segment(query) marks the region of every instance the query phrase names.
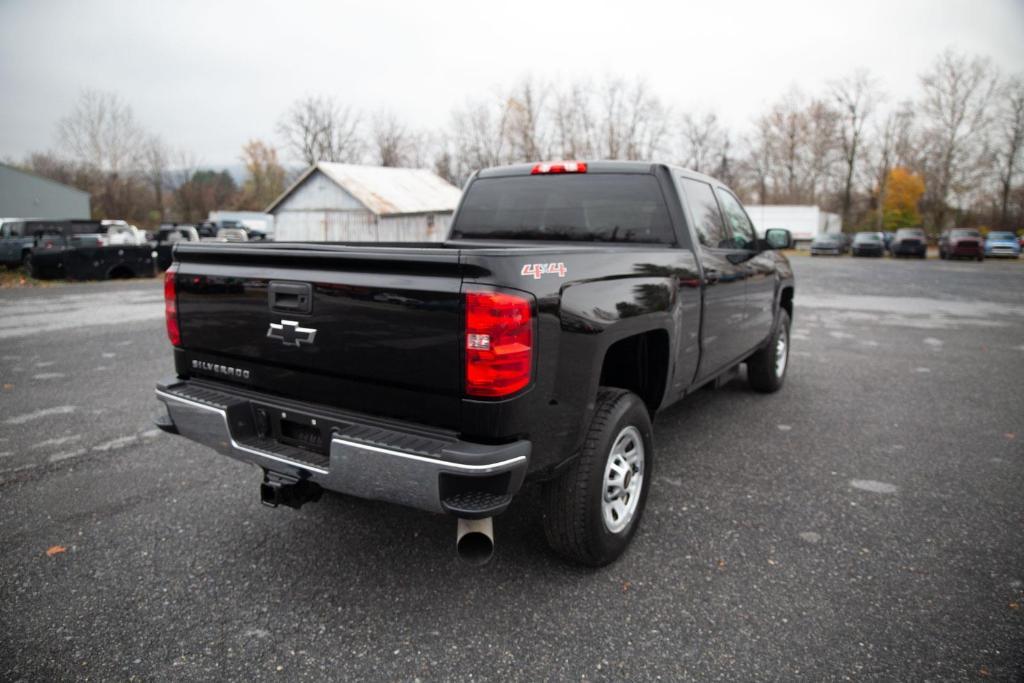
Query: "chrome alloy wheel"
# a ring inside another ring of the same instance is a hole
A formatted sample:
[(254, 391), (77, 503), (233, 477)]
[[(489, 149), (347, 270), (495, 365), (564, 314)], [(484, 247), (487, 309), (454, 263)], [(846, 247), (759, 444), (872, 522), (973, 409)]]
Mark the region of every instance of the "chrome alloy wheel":
[(774, 361), (776, 377), (781, 378), (784, 374), (788, 359), (788, 331), (784, 325), (781, 330), (775, 345), (775, 356)]
[(619, 533), (630, 524), (638, 507), (643, 484), (645, 460), (644, 442), (638, 429), (633, 426), (626, 426), (617, 435), (610, 450), (603, 479), (602, 516), (605, 527), (612, 533)]

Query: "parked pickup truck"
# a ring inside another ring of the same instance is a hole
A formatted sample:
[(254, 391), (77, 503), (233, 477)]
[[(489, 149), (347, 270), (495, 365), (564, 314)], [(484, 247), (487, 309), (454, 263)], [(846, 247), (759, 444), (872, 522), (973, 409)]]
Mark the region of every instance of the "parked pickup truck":
[(704, 385), (731, 377), (744, 362), (752, 389), (770, 393), (782, 387), (787, 366), (794, 285), (788, 260), (776, 249), (791, 246), (789, 231), (772, 229), (760, 240), (739, 200), (720, 181), (663, 164), (632, 162), (557, 162), (486, 169), (471, 177), (444, 243), (178, 243), (165, 282), (166, 321), (177, 373), (157, 384), (156, 394), (166, 407), (158, 426), (263, 469), (262, 502), (297, 507), (326, 489), (452, 515), (458, 519), (457, 548), (465, 558), (485, 562), (493, 547), (493, 521), (525, 483), (540, 485), (544, 531), (551, 546), (568, 559), (594, 566), (611, 562), (623, 552), (638, 527), (652, 481), (655, 447), (652, 425), (658, 412)]

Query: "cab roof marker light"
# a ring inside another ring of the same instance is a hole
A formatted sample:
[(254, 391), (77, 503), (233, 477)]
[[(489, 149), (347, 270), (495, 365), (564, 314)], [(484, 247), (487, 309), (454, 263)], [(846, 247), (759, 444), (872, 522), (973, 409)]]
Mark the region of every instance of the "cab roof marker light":
[(587, 173), (587, 163), (582, 161), (560, 161), (558, 162), (547, 162), (535, 164), (531, 171), (531, 175), (546, 174), (579, 173)]

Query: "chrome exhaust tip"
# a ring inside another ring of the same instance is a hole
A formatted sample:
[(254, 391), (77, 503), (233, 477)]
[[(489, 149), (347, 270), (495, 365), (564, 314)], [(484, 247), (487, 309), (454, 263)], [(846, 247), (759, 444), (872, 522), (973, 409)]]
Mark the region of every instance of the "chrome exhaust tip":
[(481, 519), (467, 519), (459, 518), (457, 522), (457, 553), (462, 560), (474, 566), (481, 566), (490, 561), (494, 550), (493, 525), (493, 518), (489, 517)]

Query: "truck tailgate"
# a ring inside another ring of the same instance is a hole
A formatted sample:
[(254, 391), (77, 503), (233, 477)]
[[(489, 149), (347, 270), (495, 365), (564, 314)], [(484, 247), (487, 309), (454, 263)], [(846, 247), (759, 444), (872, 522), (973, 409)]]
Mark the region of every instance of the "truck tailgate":
[[(325, 402), (359, 410), (363, 386), (379, 400), (391, 388), (396, 402), (407, 402), (420, 396), (457, 405), (462, 386), (460, 286), (462, 281), (459, 250), (436, 247), (364, 247), (333, 245), (182, 245), (176, 249), (178, 312), (182, 345), (196, 374), (247, 383), (282, 395), (309, 396), (310, 385), (303, 386), (303, 377), (318, 385), (335, 387)], [(392, 414), (411, 414), (396, 404)]]

